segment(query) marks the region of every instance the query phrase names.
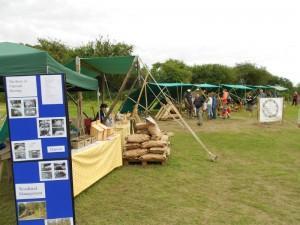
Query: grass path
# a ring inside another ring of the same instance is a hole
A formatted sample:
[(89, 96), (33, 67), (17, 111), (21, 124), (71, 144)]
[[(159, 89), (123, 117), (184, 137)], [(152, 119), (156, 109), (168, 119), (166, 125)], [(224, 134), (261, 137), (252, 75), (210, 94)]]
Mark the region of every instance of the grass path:
[[(130, 166), (119, 168), (94, 185), (75, 199), (77, 221), (78, 225), (192, 225), (206, 224), (211, 225), (300, 225), (300, 175), (299, 171), (300, 159), (300, 129), (296, 127), (297, 108), (287, 107), (286, 118), (290, 123), (267, 125), (260, 125), (256, 123), (255, 118), (249, 119), (246, 113), (236, 113), (231, 120), (220, 120), (206, 122), (203, 127), (197, 127), (194, 121), (188, 121), (211, 150), (219, 155), (220, 159), (216, 164), (208, 161), (206, 155), (187, 132), (179, 127), (173, 122), (165, 122), (161, 124), (163, 129), (175, 131), (175, 136), (172, 140), (172, 153), (171, 158), (165, 166), (154, 165), (143, 168), (139, 166)], [(11, 186), (2, 181), (0, 185), (0, 224), (14, 225), (14, 216), (13, 199)]]

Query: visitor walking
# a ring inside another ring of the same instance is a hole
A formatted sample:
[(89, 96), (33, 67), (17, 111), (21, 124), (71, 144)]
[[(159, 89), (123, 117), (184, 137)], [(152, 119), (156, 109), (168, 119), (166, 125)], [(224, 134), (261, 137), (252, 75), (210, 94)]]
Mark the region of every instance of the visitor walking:
[(186, 93), (184, 95), (184, 100), (185, 106), (186, 108), (188, 113), (188, 117), (191, 118), (193, 113), (193, 103), (191, 91), (189, 88)]
[(213, 92), (212, 95), (212, 116), (213, 114), (212, 119), (216, 119), (217, 117), (218, 100), (217, 99), (216, 93)]

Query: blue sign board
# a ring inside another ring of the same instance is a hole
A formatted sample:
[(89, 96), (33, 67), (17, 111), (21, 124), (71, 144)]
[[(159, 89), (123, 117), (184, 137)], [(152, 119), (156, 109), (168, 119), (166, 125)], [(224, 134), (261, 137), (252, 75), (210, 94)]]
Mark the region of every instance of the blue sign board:
[(67, 103), (65, 91), (65, 78), (63, 74), (54, 74), (52, 75), (16, 76), (5, 76), (5, 81), (6, 99), (9, 124), (11, 147), (11, 154), (13, 162), (13, 170), (16, 206), (17, 223), (20, 225), (57, 225), (61, 224), (74, 225), (74, 207), (71, 156), (69, 133)]

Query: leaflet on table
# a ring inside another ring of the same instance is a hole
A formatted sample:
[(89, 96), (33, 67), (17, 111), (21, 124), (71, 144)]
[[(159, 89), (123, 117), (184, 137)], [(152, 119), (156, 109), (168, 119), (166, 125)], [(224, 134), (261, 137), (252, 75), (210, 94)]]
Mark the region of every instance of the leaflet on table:
[(40, 81), (41, 79), (41, 88), (42, 104), (63, 104), (63, 96), (62, 83), (62, 79), (61, 75), (43, 75), (45, 76), (41, 76)]
[(68, 175), (68, 167), (67, 160), (60, 160), (56, 161), (40, 161), (39, 164), (39, 171), (40, 181), (44, 181), (63, 180), (67, 180), (69, 176)]
[(65, 137), (67, 136), (66, 123), (66, 118), (64, 117), (53, 117), (51, 118), (37, 118), (37, 123), (38, 137), (41, 138), (48, 138)]
[(16, 161), (17, 161), (38, 160), (43, 159), (42, 150), (41, 140), (24, 140), (20, 141), (12, 141), (11, 143), (13, 156), (13, 160)]
[(16, 76), (12, 77), (7, 77), (6, 80), (6, 89), (7, 97), (10, 98), (30, 97), (38, 96), (37, 95), (37, 90), (36, 77), (34, 76)]
[(24, 98), (9, 98), (8, 101), (8, 105), (9, 115), (11, 119), (18, 118), (32, 118), (37, 117), (39, 116), (38, 105), (38, 101), (37, 97), (26, 97)]

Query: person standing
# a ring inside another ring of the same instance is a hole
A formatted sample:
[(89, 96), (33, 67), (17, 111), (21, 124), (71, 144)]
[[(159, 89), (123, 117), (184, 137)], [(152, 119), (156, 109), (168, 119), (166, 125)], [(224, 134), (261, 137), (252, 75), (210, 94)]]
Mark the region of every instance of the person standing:
[(213, 101), (212, 97), (212, 93), (210, 93), (208, 94), (207, 107), (208, 119), (212, 119), (213, 118), (212, 107)]
[(212, 119), (216, 119), (217, 117), (217, 113), (218, 101), (216, 95), (216, 93), (213, 93), (212, 96), (212, 116), (213, 114)]
[(200, 127), (203, 123), (203, 103), (205, 102), (205, 98), (202, 92), (201, 95), (197, 94), (196, 95), (196, 96), (193, 103), (194, 103), (194, 105), (196, 109), (196, 114), (198, 119), (198, 123), (197, 123)]
[(184, 95), (184, 101), (186, 109), (187, 109), (189, 118), (191, 118), (193, 113), (193, 103), (191, 89), (188, 89), (186, 93)]
[(292, 105), (293, 105), (297, 106), (298, 102), (298, 95), (297, 91), (295, 91), (292, 97)]
[(259, 91), (258, 97), (261, 98), (266, 98), (267, 96), (261, 88)]
[(253, 115), (253, 111), (254, 99), (250, 92), (247, 94), (246, 101), (246, 111), (249, 111), (251, 118)]

